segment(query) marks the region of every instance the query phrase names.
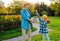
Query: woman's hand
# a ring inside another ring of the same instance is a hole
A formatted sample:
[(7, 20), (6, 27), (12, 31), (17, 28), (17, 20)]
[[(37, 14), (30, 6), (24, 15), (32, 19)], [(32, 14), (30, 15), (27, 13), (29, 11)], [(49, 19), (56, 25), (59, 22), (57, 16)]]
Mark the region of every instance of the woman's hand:
[(34, 23), (34, 21), (30, 19), (27, 19), (32, 23)]

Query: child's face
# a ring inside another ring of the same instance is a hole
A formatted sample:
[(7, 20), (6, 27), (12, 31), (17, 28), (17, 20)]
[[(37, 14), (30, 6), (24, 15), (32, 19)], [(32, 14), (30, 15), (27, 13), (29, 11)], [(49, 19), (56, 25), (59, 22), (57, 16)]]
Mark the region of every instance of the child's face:
[(47, 16), (45, 15), (43, 15), (42, 18), (45, 22), (47, 20)]
[(45, 22), (47, 19), (42, 17), (42, 18)]

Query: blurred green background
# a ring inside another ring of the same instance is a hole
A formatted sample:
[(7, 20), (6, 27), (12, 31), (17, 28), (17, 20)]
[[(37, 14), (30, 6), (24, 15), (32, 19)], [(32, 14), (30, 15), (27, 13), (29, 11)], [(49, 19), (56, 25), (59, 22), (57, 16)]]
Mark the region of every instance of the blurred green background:
[[(13, 38), (14, 37), (21, 36), (21, 33), (22, 35), (20, 24), (21, 26), (21, 18), (20, 11), (23, 7), (23, 4), (27, 1), (22, 0), (24, 1), (17, 1), (15, 0), (9, 4), (8, 5), (7, 7), (4, 6), (4, 2), (0, 0), (0, 41), (6, 39)], [(54, 1), (56, 0), (50, 0), (51, 4), (49, 6), (47, 5), (43, 2), (40, 2), (39, 4), (38, 0), (36, 1), (38, 2), (34, 4), (30, 3), (30, 5), (29, 10), (32, 17), (36, 16), (35, 11), (37, 8), (38, 12), (41, 16), (45, 14), (49, 16), (48, 17), (51, 21), (52, 22), (48, 24), (48, 28), (52, 29), (50, 32), (49, 30), (49, 34), (51, 41), (60, 41), (60, 0), (56, 1), (58, 0)], [(32, 37), (32, 41), (41, 41), (42, 39), (41, 35), (37, 35)], [(32, 31), (35, 31), (37, 29), (33, 27)], [(6, 24), (6, 25), (5, 26), (5, 24)]]

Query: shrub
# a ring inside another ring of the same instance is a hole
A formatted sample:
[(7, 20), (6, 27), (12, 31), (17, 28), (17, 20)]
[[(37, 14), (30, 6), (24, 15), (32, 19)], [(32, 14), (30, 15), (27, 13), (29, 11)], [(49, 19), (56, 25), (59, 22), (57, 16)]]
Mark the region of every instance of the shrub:
[(43, 15), (47, 15), (48, 14), (47, 11), (42, 11), (41, 14)]

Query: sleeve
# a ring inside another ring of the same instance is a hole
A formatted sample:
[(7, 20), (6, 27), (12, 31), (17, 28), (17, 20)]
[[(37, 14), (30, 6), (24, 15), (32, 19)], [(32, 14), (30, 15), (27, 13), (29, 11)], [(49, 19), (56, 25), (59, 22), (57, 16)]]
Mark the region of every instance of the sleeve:
[(28, 20), (30, 18), (26, 16), (28, 15), (26, 15), (24, 10), (20, 10), (22, 11), (20, 12), (23, 19), (24, 18), (26, 20)]
[(36, 12), (37, 15), (40, 21), (41, 21), (41, 20), (40, 16), (38, 12)]

